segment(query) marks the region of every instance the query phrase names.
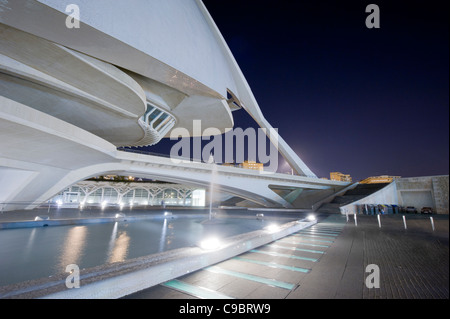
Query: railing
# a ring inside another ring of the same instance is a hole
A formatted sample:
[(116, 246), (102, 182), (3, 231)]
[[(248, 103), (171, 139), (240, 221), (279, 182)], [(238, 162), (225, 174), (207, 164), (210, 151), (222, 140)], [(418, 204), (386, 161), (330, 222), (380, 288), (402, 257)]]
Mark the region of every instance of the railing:
[(0, 214), (2, 214), (8, 206), (12, 206), (16, 209), (13, 210), (24, 210), (28, 207), (31, 206), (35, 206), (38, 208), (46, 208), (49, 210), (52, 208), (58, 207), (58, 205), (56, 202), (52, 202), (48, 201), (42, 202), (21, 201), (12, 201), (10, 202), (0, 202)]
[(149, 146), (157, 144), (173, 127), (175, 125), (176, 121), (175, 117), (166, 111), (157, 107), (151, 103), (147, 102), (147, 108), (145, 113), (139, 118), (138, 122), (144, 131), (144, 137), (139, 141), (129, 146)]
[[(306, 177), (304, 176), (292, 175), (288, 174), (263, 172), (267, 174), (251, 174), (256, 172), (259, 173), (259, 171), (255, 170), (247, 169), (239, 167), (230, 167), (238, 171), (227, 171), (226, 174), (237, 176), (244, 176), (248, 177), (250, 175), (254, 178), (269, 180), (277, 180), (281, 182), (293, 182), (292, 178), (285, 178), (288, 177)], [(179, 157), (170, 156), (170, 155), (141, 150), (123, 147), (119, 147), (118, 150), (127, 152), (161, 157), (166, 158), (174, 159), (184, 161), (189, 161), (193, 163), (202, 163), (202, 161), (194, 159)], [(324, 181), (314, 177), (314, 181), (303, 181), (301, 183), (315, 185), (320, 184)], [(216, 164), (222, 167), (229, 167), (218, 164)]]
[[(308, 185), (313, 188), (322, 187), (327, 187), (327, 185), (321, 185), (327, 181), (316, 178), (312, 180), (304, 180), (298, 181), (296, 178), (305, 176), (301, 176), (286, 174), (265, 172), (266, 174), (260, 172), (260, 171), (236, 167), (230, 167), (218, 165), (224, 170), (218, 170), (218, 173), (222, 173), (228, 176), (244, 177), (246, 178), (259, 179), (273, 182), (282, 183), (293, 183), (297, 184), (299, 181), (305, 188), (307, 184)], [(125, 148), (117, 148), (120, 150), (133, 153), (156, 156), (160, 156), (166, 158), (176, 158), (171, 156), (164, 154), (133, 149)], [(201, 163), (201, 161), (196, 161), (191, 159), (178, 157), (177, 159), (188, 161), (195, 163)], [(229, 170), (225, 170), (225, 168), (232, 168)]]
[[(189, 161), (195, 163), (205, 163), (200, 160), (193, 158), (189, 158), (185, 157), (168, 155), (168, 154), (159, 153), (132, 148), (124, 147), (118, 147), (117, 150), (127, 152), (145, 155), (155, 156), (160, 157), (173, 159), (183, 161)], [(248, 169), (242, 167), (236, 166), (229, 166), (221, 164), (215, 164), (218, 165), (226, 167), (230, 167), (248, 170)], [(276, 172), (276, 174), (281, 174), (291, 176), (296, 176), (289, 173), (280, 172)], [(307, 176), (305, 177), (309, 177), (311, 176)]]
[(185, 161), (189, 161), (199, 163), (201, 163), (201, 161), (196, 159), (186, 158), (188, 157), (175, 156), (159, 153), (147, 151), (136, 149), (125, 147), (118, 147), (117, 150), (127, 152), (140, 154), (145, 155), (156, 156), (160, 157), (173, 159)]

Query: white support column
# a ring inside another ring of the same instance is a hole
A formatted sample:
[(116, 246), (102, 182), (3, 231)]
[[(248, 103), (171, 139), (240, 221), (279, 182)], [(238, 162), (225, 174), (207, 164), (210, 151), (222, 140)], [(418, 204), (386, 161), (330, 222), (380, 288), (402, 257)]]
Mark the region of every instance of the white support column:
[(252, 116), (261, 128), (265, 128), (266, 135), (269, 139), (277, 148), (277, 149), (283, 157), (288, 162), (294, 172), (295, 171), (299, 175), (310, 177), (317, 177), (306, 165), (287, 143), (261, 114), (261, 118), (258, 118), (258, 115), (254, 115), (250, 110), (246, 109), (248, 113)]
[[(250, 87), (226, 42), (205, 6), (201, 0), (196, 0), (198, 5), (209, 25), (216, 39), (229, 63), (233, 77), (237, 84), (237, 92), (234, 92), (239, 99), (243, 107), (258, 124), (262, 128), (266, 128), (266, 134), (267, 134), (274, 129), (272, 127), (264, 117)], [(300, 175), (310, 177), (317, 177), (306, 165), (285, 141), (276, 132), (276, 134), (267, 135), (273, 144), (278, 145), (277, 148), (280, 153), (286, 160), (294, 171)]]
[(160, 134), (160, 135), (164, 137), (167, 133), (173, 126), (175, 124), (175, 120), (173, 119), (172, 119), (161, 129)]
[(156, 110), (158, 109), (156, 108), (151, 105), (150, 105), (153, 109), (149, 112), (145, 114), (144, 119), (144, 123), (145, 121), (148, 125), (149, 124), (148, 121), (150, 115)]
[(120, 194), (118, 190), (114, 188), (113, 188), (116, 192), (117, 196), (116, 194), (116, 203), (119, 204), (121, 200)]
[(170, 117), (167, 113), (167, 117), (162, 121), (161, 122), (155, 129), (157, 131), (159, 131), (159, 129), (169, 122), (171, 118)]
[(153, 129), (153, 124), (165, 113), (162, 111), (160, 111), (160, 114), (155, 117), (149, 124)]

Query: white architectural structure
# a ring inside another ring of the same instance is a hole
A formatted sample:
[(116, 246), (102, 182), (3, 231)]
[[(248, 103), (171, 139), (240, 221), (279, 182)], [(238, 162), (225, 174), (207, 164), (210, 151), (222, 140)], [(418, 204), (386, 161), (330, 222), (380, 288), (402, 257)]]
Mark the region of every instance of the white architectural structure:
[(66, 207), (75, 207), (98, 206), (102, 205), (119, 207), (120, 208), (138, 206), (188, 206), (205, 207), (205, 189), (197, 187), (168, 183), (148, 182), (143, 183), (129, 182), (119, 182), (93, 181), (89, 181), (82, 181), (70, 186), (52, 198), (52, 203)]
[[(210, 182), (211, 169), (207, 164), (195, 163), (173, 164), (167, 159), (121, 152), (116, 147), (153, 145), (176, 128), (185, 128), (194, 136), (193, 119), (202, 121), (202, 126), (217, 128), (223, 133), (233, 127), (233, 111), (242, 107), (264, 128), (272, 128), (265, 119), (244, 77), (225, 42), (201, 0), (118, 0), (113, 2), (104, 0), (6, 0), (0, 2), (0, 198), (2, 209), (33, 208), (78, 181), (101, 174), (124, 172), (132, 175), (205, 186)], [(335, 191), (344, 187), (346, 183), (319, 180), (279, 136), (269, 136), (277, 139), (279, 150), (299, 176), (269, 176), (220, 168), (220, 185), (225, 190), (266, 206), (292, 206), (292, 198), (287, 200), (270, 189), (284, 187), (299, 196), (302, 189)], [(79, 28), (71, 28), (77, 25), (67, 11), (69, 3), (77, 5), (80, 13)], [(311, 194), (305, 191), (305, 195), (310, 202)]]

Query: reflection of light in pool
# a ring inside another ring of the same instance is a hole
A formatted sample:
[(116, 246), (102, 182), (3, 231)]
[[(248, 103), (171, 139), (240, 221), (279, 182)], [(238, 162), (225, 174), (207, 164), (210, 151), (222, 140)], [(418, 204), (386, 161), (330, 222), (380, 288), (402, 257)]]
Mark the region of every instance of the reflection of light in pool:
[(167, 229), (171, 231), (166, 235), (166, 243), (167, 245), (171, 245), (173, 240), (174, 240), (175, 235), (174, 232), (174, 226), (172, 222), (169, 222)]
[(130, 238), (125, 231), (121, 232), (117, 238), (118, 228), (118, 222), (115, 222), (109, 243), (108, 248), (108, 262), (112, 263), (115, 262), (123, 261), (126, 259), (129, 247)]
[(79, 260), (82, 255), (84, 247), (86, 243), (87, 227), (85, 226), (77, 226), (70, 229), (67, 234), (63, 247), (59, 265), (60, 265), (61, 271), (64, 271), (67, 265), (72, 264), (78, 264)]
[(118, 222), (115, 222), (114, 225), (109, 242), (108, 247), (108, 255), (109, 257), (112, 253), (117, 235), (118, 226)]
[(31, 253), (32, 248), (34, 244), (36, 232), (37, 228), (33, 228), (33, 229), (30, 234), (26, 247), (24, 252), (26, 257), (27, 256)]
[[(82, 269), (144, 256), (174, 249), (197, 246), (201, 240), (211, 237), (223, 239), (255, 230), (262, 230), (271, 223), (266, 220), (257, 220), (253, 214), (248, 218), (218, 218), (214, 224), (202, 224), (206, 217), (181, 217), (183, 213), (192, 214), (192, 211), (180, 211), (172, 218), (163, 216), (166, 209), (158, 212), (153, 212), (157, 218), (132, 222), (124, 222), (118, 219), (111, 223), (104, 223), (75, 226), (42, 227), (30, 229), (22, 229), (0, 230), (0, 242), (14, 242), (14, 250), (11, 245), (0, 245), (0, 286), (21, 281), (45, 277), (64, 272), (67, 265), (76, 264)], [(299, 217), (289, 217), (291, 222)], [(25, 267), (32, 264), (34, 267)], [(118, 212), (118, 207), (113, 216)]]
[(116, 240), (115, 240), (113, 248), (108, 261), (111, 263), (116, 262), (118, 262), (126, 260), (127, 255), (129, 247), (130, 239), (130, 237), (128, 236), (126, 231), (123, 232), (122, 231)]
[(167, 230), (167, 219), (164, 219), (164, 221), (161, 234), (159, 245), (159, 252), (163, 252), (165, 247), (165, 244), (164, 246)]

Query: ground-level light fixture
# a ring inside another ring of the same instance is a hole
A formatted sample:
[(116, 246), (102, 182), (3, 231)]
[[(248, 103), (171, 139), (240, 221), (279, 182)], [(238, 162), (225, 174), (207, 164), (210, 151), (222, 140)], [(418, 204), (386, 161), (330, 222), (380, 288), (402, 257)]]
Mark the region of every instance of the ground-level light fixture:
[(309, 221), (315, 221), (316, 220), (316, 216), (314, 214), (310, 214), (305, 218)]
[(266, 227), (265, 226), (265, 230), (269, 232), (270, 233), (274, 233), (280, 230), (280, 226), (275, 224), (271, 224)]
[(201, 241), (199, 245), (200, 247), (201, 248), (205, 250), (215, 250), (219, 249), (221, 245), (221, 241), (216, 237), (210, 237)]

